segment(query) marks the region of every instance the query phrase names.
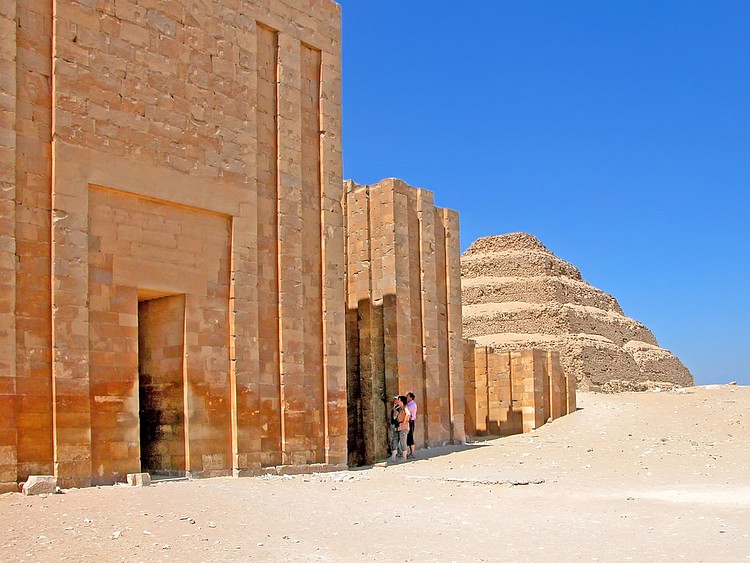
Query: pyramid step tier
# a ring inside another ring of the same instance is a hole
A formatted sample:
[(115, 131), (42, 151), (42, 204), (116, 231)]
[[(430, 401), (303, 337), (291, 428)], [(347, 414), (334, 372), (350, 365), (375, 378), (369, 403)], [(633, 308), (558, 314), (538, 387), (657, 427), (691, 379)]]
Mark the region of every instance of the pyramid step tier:
[(463, 329), (466, 339), (486, 334), (515, 333), (537, 333), (555, 335), (582, 333), (599, 335), (620, 347), (631, 339), (657, 345), (654, 335), (642, 324), (617, 313), (603, 311), (597, 308), (577, 305), (556, 303), (538, 304), (519, 302), (507, 302), (509, 303), (468, 305), (463, 308)]
[(523, 278), (539, 276), (561, 276), (578, 280), (582, 280), (580, 271), (569, 263), (556, 257), (552, 254), (535, 251), (505, 251), (474, 255), (463, 255), (461, 259), (461, 278), (488, 277), (519, 277)]
[(552, 254), (547, 247), (534, 236), (528, 233), (520, 232), (516, 232), (503, 235), (497, 235), (482, 237), (473, 242), (463, 255), (465, 257), (509, 250), (513, 251), (522, 250), (529, 250), (545, 252), (549, 254)]
[(638, 365), (642, 377), (652, 381), (667, 381), (684, 386), (693, 386), (693, 378), (691, 374), (681, 361), (668, 350), (644, 342), (630, 341), (622, 347), (627, 353), (631, 354)]
[(542, 303), (553, 302), (589, 306), (622, 314), (622, 310), (614, 297), (593, 287), (586, 282), (558, 276), (536, 276), (534, 277), (488, 277), (466, 278), (462, 279), (462, 301), (465, 306), (478, 304), (515, 302)]

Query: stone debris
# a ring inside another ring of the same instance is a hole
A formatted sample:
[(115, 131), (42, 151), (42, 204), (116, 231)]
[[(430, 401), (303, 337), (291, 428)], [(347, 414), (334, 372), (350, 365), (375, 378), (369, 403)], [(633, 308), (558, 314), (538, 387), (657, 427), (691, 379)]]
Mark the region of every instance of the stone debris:
[(643, 324), (626, 316), (614, 297), (588, 284), (576, 267), (557, 257), (532, 235), (525, 232), (479, 238), (462, 254), (461, 263), (464, 337), (472, 339), (479, 345), (506, 351), (533, 348), (559, 351), (563, 371), (570, 376), (575, 376), (579, 390), (614, 392), (637, 390), (667, 390), (676, 387), (693, 385), (693, 377), (681, 361), (669, 351), (660, 347), (651, 331)]
[(437, 481), (448, 483), (490, 486), (497, 485), (514, 487), (515, 486), (538, 485), (546, 483), (545, 479), (503, 479), (499, 480), (485, 479), (458, 478), (425, 477), (417, 476), (407, 476), (406, 479)]
[(635, 381), (614, 379), (607, 382), (600, 387), (599, 391), (606, 393), (633, 392), (647, 392), (675, 391), (679, 392), (685, 389), (677, 384), (661, 381), (657, 382), (651, 381)]
[(54, 494), (56, 491), (56, 478), (51, 475), (31, 475), (27, 480), (23, 486), (23, 494), (29, 496), (47, 494)]
[(333, 472), (329, 473), (316, 473), (311, 476), (313, 480), (316, 480), (320, 482), (347, 482), (365, 479), (369, 479), (367, 475), (355, 475), (350, 472)]

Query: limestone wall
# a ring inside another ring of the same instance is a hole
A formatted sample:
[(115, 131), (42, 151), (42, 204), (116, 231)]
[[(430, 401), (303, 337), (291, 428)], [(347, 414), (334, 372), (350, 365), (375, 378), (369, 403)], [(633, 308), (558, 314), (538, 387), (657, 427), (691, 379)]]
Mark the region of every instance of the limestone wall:
[(62, 487), (114, 482), (141, 465), (138, 337), (149, 317), (138, 315), (138, 303), (178, 295), (184, 304), (184, 336), (175, 345), (184, 362), (184, 472), (194, 475), (239, 474), (277, 465), (340, 465), (346, 462), (345, 358), (340, 115), (340, 8), (330, 0), (290, 3), (265, 0), (254, 3), (126, 0), (110, 3), (63, 1), (36, 3), (11, 0), (0, 8), (0, 348), (0, 488), (10, 488), (31, 473), (55, 473)]
[(488, 435), (505, 436), (527, 432), (540, 427), (550, 419), (556, 419), (576, 410), (575, 378), (566, 376), (562, 369), (558, 352), (530, 349), (514, 351), (503, 351), (483, 346), (477, 346), (473, 340), (464, 340), (465, 421), (467, 435), (476, 436)]
[(458, 216), (456, 212), (435, 207), (432, 192), (411, 187), (399, 180), (389, 179), (368, 187), (346, 182), (344, 203), (347, 259), (347, 333), (349, 424), (349, 459), (352, 464), (370, 463), (387, 455), (387, 418), (392, 396), (413, 391), (421, 408), (415, 438), (419, 446), (464, 441), (463, 400), (463, 360), (461, 328)]

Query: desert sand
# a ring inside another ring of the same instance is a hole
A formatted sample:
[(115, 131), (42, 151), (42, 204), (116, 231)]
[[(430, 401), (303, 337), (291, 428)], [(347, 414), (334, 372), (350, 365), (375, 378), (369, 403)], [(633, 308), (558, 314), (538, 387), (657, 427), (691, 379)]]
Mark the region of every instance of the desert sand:
[(606, 394), (579, 393), (579, 410), (528, 434), (420, 451), (417, 460), (325, 474), (161, 482), (145, 488), (119, 486), (73, 490), (45, 497), (26, 497), (14, 492), (0, 496), (0, 561), (276, 561), (291, 560), (354, 561), (750, 561), (750, 387), (722, 385), (657, 392)]

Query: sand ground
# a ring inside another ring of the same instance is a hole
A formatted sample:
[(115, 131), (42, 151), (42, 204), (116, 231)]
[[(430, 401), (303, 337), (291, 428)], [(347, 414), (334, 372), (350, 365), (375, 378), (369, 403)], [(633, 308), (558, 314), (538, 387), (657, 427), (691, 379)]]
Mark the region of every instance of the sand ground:
[(346, 472), (288, 477), (229, 478), (161, 483), (145, 488), (120, 486), (73, 490), (43, 498), (9, 494), (0, 496), (0, 560), (5, 561), (275, 561), (292, 560), (365, 561), (750, 561), (750, 387), (724, 385), (688, 388), (678, 391), (608, 395), (580, 393), (578, 411), (528, 434), (420, 452), (418, 460)]

